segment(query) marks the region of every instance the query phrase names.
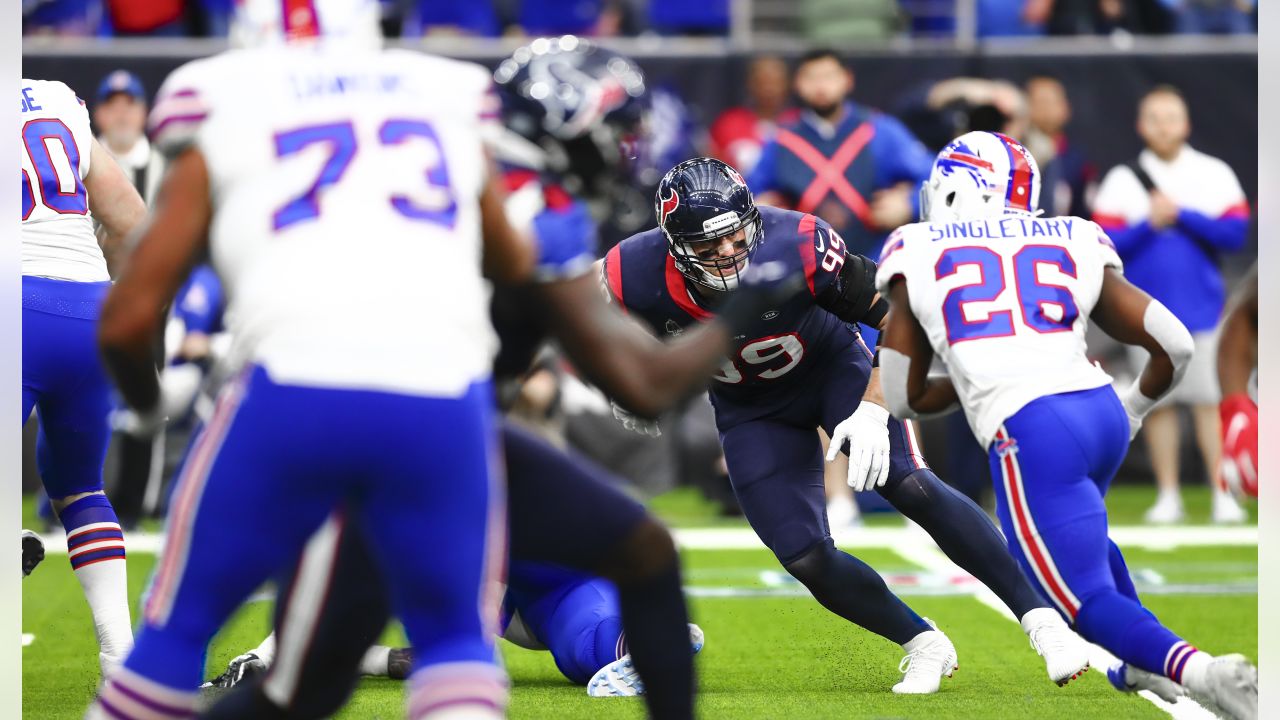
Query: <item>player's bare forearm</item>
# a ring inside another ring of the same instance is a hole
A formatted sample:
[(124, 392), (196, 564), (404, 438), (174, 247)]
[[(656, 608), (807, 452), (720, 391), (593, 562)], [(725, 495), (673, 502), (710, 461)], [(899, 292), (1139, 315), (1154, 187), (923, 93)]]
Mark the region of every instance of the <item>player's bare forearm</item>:
[(873, 367), (869, 376), (866, 388), (862, 397), (862, 401), (872, 403), (881, 407), (887, 407), (884, 396), (880, 376), (880, 369), (877, 367)]
[(1257, 315), (1258, 311), (1257, 269), (1255, 265), (1246, 279), (1242, 293), (1235, 300), (1224, 321), (1217, 352), (1217, 373), (1223, 396), (1247, 392), (1249, 378), (1257, 365), (1258, 341)]
[(665, 344), (604, 301), (595, 274), (589, 273), (572, 280), (539, 285), (539, 294), (548, 306), (549, 324), (552, 332), (580, 372), (626, 409), (642, 416), (655, 417), (704, 386), (708, 378), (721, 364), (730, 339), (729, 333), (721, 322), (709, 322)]
[(1151, 357), (1139, 380), (1139, 387), (1143, 395), (1157, 400), (1171, 388), (1175, 378), (1175, 368), (1173, 359), (1162, 343), (1148, 330), (1146, 321), (1148, 306), (1155, 301), (1146, 293), (1130, 283), (1114, 270), (1108, 267), (1104, 273), (1104, 277), (1098, 301), (1090, 317), (1100, 329), (1119, 342), (1139, 346), (1147, 350)]
[(910, 410), (919, 415), (930, 415), (948, 412), (958, 401), (958, 396), (949, 376), (930, 377), (928, 373), (934, 356), (933, 350), (923, 329), (912, 311), (906, 283), (900, 280), (891, 285), (889, 298), (890, 310), (883, 323), (882, 347), (900, 354), (909, 360), (905, 388), (906, 402)]
[(130, 407), (142, 411), (154, 410), (159, 400), (159, 385), (154, 360), (167, 308), (192, 267), (205, 251), (211, 208), (209, 203), (207, 167), (200, 151), (192, 149), (185, 152), (175, 160), (161, 186), (154, 216), (135, 233), (134, 249), (103, 304), (98, 331), (99, 342), (107, 369)]
[(94, 139), (91, 149), (90, 173), (84, 179), (91, 213), (99, 225), (98, 238), (111, 275), (117, 278), (123, 257), (126, 252), (126, 238), (145, 220), (147, 210), (143, 199), (108, 152)]

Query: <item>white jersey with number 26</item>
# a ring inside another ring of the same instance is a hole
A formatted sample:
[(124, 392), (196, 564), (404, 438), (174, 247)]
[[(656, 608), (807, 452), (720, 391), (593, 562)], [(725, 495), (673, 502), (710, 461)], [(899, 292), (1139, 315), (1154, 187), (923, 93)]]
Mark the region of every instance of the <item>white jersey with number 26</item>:
[(85, 105), (67, 85), (60, 82), (22, 79), (21, 96), (22, 266), (22, 274), (81, 282), (101, 282), (109, 279), (106, 263), (96, 238), (88, 207), (88, 195), (83, 181), (89, 172), (93, 139)]
[(1100, 387), (1111, 382), (1110, 376), (1087, 359), (1085, 337), (1088, 318), (1098, 299), (1105, 267), (1123, 269), (1110, 238), (1093, 222), (1075, 217), (1041, 218), (1012, 213), (1003, 217), (950, 223), (919, 223), (899, 228), (886, 242), (876, 279), (878, 290), (885, 295), (896, 277), (906, 281), (912, 310), (925, 331), (936, 354), (945, 361), (971, 427), (984, 447), (989, 446), (1001, 423), (1031, 401), (1044, 396)]
[(212, 262), (227, 287), (229, 328), (235, 339), (234, 359), (263, 365), (275, 382), (452, 397), (489, 375), (495, 343), (488, 316), (488, 287), (482, 277), (479, 197), (488, 172), (481, 134), (496, 118), (489, 73), (479, 66), (401, 50), (324, 52), (322, 46), (236, 50), (188, 64), (173, 72), (161, 89), (149, 124), (160, 150), (172, 156), (193, 145), (207, 161), (214, 211), (210, 239)]

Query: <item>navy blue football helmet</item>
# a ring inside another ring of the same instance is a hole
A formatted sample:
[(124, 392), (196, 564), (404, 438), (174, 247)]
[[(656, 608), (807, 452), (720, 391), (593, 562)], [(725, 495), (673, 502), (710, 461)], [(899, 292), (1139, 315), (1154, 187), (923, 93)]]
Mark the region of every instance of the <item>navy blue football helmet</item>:
[(507, 131), (498, 144), (500, 160), (553, 173), (570, 193), (582, 193), (593, 196), (603, 194), (603, 183), (624, 171), (635, 152), (631, 145), (639, 135), (647, 106), (646, 85), (640, 68), (630, 59), (575, 36), (536, 39), (501, 62), (493, 76), (502, 102), (503, 123)]
[[(677, 269), (689, 280), (715, 290), (728, 291), (735, 289), (741, 276), (757, 246), (763, 240), (761, 215), (743, 178), (733, 167), (715, 158), (699, 157), (679, 163), (662, 178), (655, 195), (655, 210), (659, 226), (666, 238)], [(730, 243), (729, 253), (724, 252), (726, 243)]]

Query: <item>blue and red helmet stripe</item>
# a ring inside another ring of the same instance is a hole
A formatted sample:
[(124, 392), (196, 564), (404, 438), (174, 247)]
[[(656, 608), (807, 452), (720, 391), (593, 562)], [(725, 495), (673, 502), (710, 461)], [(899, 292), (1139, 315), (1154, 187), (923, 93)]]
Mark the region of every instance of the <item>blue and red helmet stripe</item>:
[(1010, 162), (1010, 172), (1006, 190), (1006, 207), (1024, 210), (1029, 212), (1033, 210), (1031, 206), (1034, 171), (1024, 154), (1024, 150), (1014, 141), (1006, 135), (999, 133), (991, 133), (1001, 140), (1008, 154)]

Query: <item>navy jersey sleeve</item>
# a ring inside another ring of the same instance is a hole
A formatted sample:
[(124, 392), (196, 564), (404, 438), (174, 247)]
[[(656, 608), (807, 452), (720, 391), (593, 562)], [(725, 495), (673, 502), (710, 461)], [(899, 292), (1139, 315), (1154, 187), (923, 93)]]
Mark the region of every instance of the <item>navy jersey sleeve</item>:
[(848, 322), (859, 322), (876, 327), (887, 310), (887, 303), (878, 299), (874, 283), (877, 266), (873, 261), (855, 253), (849, 253), (843, 239), (828, 223), (811, 215), (804, 215), (799, 224), (800, 252), (808, 285), (817, 305)]

